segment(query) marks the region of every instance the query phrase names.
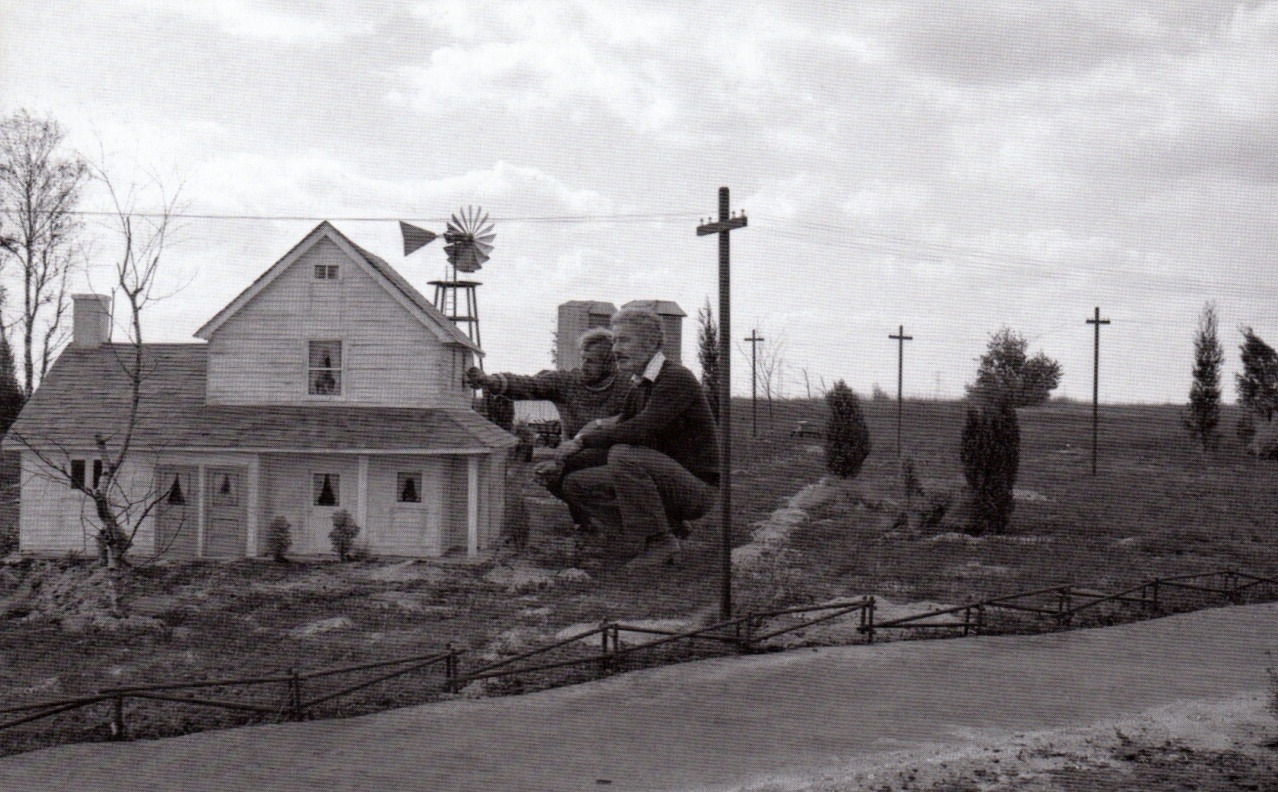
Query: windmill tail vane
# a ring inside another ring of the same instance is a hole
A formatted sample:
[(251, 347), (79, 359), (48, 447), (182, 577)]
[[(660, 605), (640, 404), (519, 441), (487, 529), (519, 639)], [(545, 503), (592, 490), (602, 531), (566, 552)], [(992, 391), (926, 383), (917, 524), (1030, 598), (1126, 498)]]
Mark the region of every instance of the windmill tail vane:
[(400, 221), (399, 224), (403, 240), (404, 254), (406, 256), (427, 245), (439, 236), (434, 232)]

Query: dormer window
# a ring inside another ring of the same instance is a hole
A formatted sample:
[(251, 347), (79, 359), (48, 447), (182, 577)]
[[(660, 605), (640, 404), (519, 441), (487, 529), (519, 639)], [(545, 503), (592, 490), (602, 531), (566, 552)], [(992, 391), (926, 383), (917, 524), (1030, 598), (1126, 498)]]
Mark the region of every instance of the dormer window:
[(308, 394), (320, 396), (340, 396), (342, 392), (342, 341), (310, 341), (308, 347)]
[(339, 265), (331, 264), (316, 264), (314, 267), (315, 279), (323, 281), (336, 281), (339, 277)]

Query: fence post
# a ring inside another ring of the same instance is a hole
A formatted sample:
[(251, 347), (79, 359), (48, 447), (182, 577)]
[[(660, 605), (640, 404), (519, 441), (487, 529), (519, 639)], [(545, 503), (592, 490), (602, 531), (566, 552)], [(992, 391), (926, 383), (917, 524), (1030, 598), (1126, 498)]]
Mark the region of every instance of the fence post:
[(453, 643), (449, 641), (446, 645), (448, 651), (448, 655), (445, 661), (445, 688), (448, 693), (453, 694), (457, 692), (458, 685), (457, 678), (458, 674), (457, 661), (457, 653)]
[(124, 694), (116, 693), (114, 700), (114, 710), (111, 728), (113, 738), (117, 740), (128, 740), (124, 711)]
[(1156, 614), (1162, 611), (1159, 599), (1160, 581), (1159, 579), (1154, 579), (1151, 584), (1152, 594), (1152, 600), (1151, 605), (1152, 611)]
[(1058, 591), (1059, 596), (1057, 620), (1059, 626), (1067, 626), (1071, 623), (1072, 615), (1068, 612), (1071, 603), (1070, 590), (1068, 586), (1063, 586)]
[(964, 609), (963, 624), (963, 636), (966, 637), (970, 635), (971, 617), (972, 609), (970, 605)]
[(615, 627), (604, 621), (600, 634), (601, 642), (601, 653), (598, 665), (598, 677), (601, 678), (607, 676), (609, 669), (609, 632)]
[[(738, 649), (739, 653), (744, 653), (748, 652), (753, 648), (755, 625), (755, 617), (753, 613), (746, 613), (744, 616), (744, 638), (738, 637)], [(739, 635), (740, 631), (740, 621), (737, 628)]]
[(875, 631), (874, 626), (875, 598), (870, 596), (867, 603), (862, 609), (863, 623), (866, 628), (867, 644), (873, 644)]
[(290, 718), (294, 721), (302, 721), (301, 690), (301, 681), (299, 671), (295, 666), (290, 669), (289, 691), (290, 699)]
[(984, 627), (985, 613), (985, 603), (982, 602), (977, 605), (977, 616), (975, 629), (978, 635), (982, 632)]

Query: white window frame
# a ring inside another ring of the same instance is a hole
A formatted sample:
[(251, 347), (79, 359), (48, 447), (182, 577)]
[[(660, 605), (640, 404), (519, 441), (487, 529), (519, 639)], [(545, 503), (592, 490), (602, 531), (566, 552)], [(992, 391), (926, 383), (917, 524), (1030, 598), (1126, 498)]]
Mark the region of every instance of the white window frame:
[[(326, 400), (340, 400), (345, 399), (349, 389), (349, 380), (347, 376), (349, 347), (344, 338), (338, 338), (329, 337), (307, 339), (303, 345), (305, 372), (304, 386), (307, 399)], [(327, 368), (311, 366), (311, 346), (316, 343), (337, 344), (340, 358), (340, 366)], [(338, 375), (336, 379), (336, 392), (329, 394), (316, 393), (312, 391), (312, 378), (314, 374), (321, 371), (327, 371), (334, 372)]]
[[(83, 466), (80, 486), (92, 490), (96, 490), (105, 471), (105, 465), (101, 459), (92, 457), (75, 457), (70, 459), (68, 472), (72, 474), (69, 482), (70, 486), (75, 487), (73, 470), (75, 463), (80, 462)], [(87, 486), (91, 480), (92, 486)]]
[[(341, 265), (337, 264), (330, 264), (316, 263), (313, 267), (313, 280), (320, 282), (336, 282), (341, 280)], [(325, 275), (321, 276), (321, 268), (322, 268)]]
[[(425, 501), (423, 490), (424, 482), (424, 472), (419, 469), (417, 470), (398, 470), (396, 474), (395, 505), (421, 506)], [(401, 477), (411, 477), (415, 479), (415, 484), (417, 499), (416, 501), (405, 501), (401, 499), (403, 488), (401, 481)]]
[[(329, 470), (327, 471), (311, 471), (310, 504), (312, 508), (342, 508), (341, 478), (342, 473)], [(329, 477), (333, 490), (335, 502), (332, 506), (325, 506), (318, 503), (319, 496), (322, 491), (322, 480), (325, 476)]]

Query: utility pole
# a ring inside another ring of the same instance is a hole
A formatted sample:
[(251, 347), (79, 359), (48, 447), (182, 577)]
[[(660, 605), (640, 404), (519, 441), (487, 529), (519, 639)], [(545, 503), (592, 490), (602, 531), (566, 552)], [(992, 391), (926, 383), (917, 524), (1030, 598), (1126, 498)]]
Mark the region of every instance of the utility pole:
[(1094, 313), (1094, 317), (1086, 320), (1086, 324), (1093, 324), (1095, 329), (1094, 354), (1093, 408), (1092, 445), (1092, 464), (1091, 471), (1093, 477), (1097, 475), (1098, 422), (1098, 391), (1099, 369), (1099, 353), (1100, 331), (1101, 325), (1107, 325), (1111, 323), (1109, 319), (1101, 319), (1098, 305)]
[(757, 329), (752, 329), (752, 335), (742, 340), (751, 343), (752, 383), (752, 436), (757, 436), (757, 357), (756, 352), (758, 343), (766, 339), (757, 335)]
[(732, 618), (731, 597), (731, 406), (730, 345), (731, 333), (730, 310), (730, 248), (729, 235), (732, 230), (745, 227), (748, 221), (743, 211), (740, 215), (729, 211), (729, 188), (721, 187), (718, 192), (718, 204), (719, 218), (717, 222), (704, 222), (695, 229), (698, 236), (719, 234), (719, 314), (720, 324), (719, 339), (720, 413), (719, 418), (720, 452), (721, 550), (721, 619), (726, 621)]
[(897, 422), (897, 454), (899, 458), (902, 454), (902, 422), (903, 400), (903, 350), (905, 341), (913, 340), (912, 336), (904, 335), (903, 325), (899, 325), (898, 334), (888, 336), (891, 340), (898, 340), (899, 349), (898, 358), (898, 399)]

